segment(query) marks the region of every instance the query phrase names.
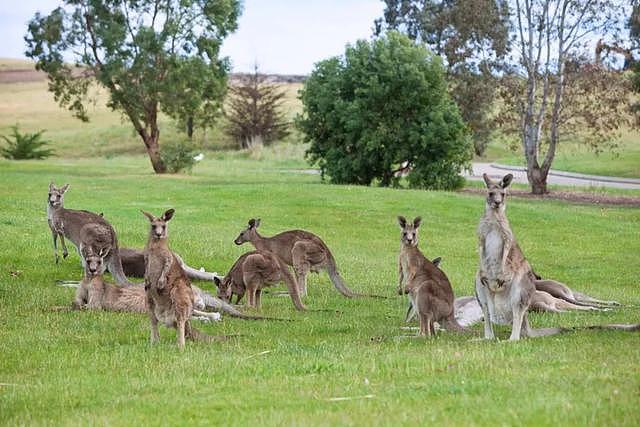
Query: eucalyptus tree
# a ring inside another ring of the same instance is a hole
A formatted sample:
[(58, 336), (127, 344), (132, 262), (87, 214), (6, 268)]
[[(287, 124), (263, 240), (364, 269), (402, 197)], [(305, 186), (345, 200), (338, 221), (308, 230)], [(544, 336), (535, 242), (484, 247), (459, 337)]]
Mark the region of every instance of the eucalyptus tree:
[(128, 119), (143, 142), (155, 172), (163, 174), (167, 170), (160, 154), (158, 115), (162, 110), (176, 118), (211, 117), (211, 112), (218, 110), (225, 91), (228, 61), (218, 56), (223, 39), (236, 28), (241, 8), (238, 0), (64, 0), (61, 5), (48, 15), (36, 14), (29, 23), (25, 40), (27, 44), (27, 56), (35, 60), (37, 69), (48, 73), (49, 89), (60, 106), (69, 109), (79, 120), (88, 121), (89, 90), (95, 82), (109, 92), (108, 106)]

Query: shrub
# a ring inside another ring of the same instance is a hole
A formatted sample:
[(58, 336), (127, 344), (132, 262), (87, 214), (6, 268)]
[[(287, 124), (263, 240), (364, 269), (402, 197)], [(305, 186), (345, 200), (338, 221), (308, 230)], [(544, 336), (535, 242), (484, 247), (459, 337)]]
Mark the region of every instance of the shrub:
[(184, 171), (190, 172), (196, 161), (194, 158), (195, 154), (192, 144), (188, 141), (180, 140), (176, 140), (163, 146), (163, 150), (161, 154), (162, 160), (166, 166), (169, 173), (178, 173)]
[(386, 36), (370, 42), (360, 40), (353, 46), (347, 46), (344, 56), (331, 58), (318, 63), (300, 93), (304, 112), (297, 117), (296, 124), (311, 144), (306, 154), (311, 164), (319, 164), (324, 178), (327, 174), (332, 182), (368, 185), (375, 181), (384, 186), (398, 184), (397, 174), (407, 163), (412, 170), (408, 178), (409, 185), (416, 188), (449, 189), (461, 186), (464, 181), (458, 174), (471, 160), (472, 144), (457, 107), (448, 96), (444, 70), (441, 59), (397, 32), (389, 32)]
[(47, 148), (43, 148), (51, 142), (41, 138), (45, 130), (34, 133), (20, 133), (18, 124), (11, 127), (12, 131), (11, 136), (2, 135), (2, 138), (7, 142), (7, 146), (0, 148), (0, 155), (7, 159), (13, 160), (42, 159), (48, 158), (54, 154), (54, 150)]

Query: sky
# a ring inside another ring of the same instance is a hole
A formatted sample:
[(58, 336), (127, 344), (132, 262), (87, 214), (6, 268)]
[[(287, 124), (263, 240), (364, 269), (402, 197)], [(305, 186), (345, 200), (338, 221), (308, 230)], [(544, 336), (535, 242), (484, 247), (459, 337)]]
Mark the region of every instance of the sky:
[[(222, 54), (230, 57), (235, 72), (251, 71), (256, 62), (262, 72), (285, 74), (310, 74), (315, 62), (343, 53), (346, 44), (371, 37), (374, 19), (382, 16), (384, 6), (381, 0), (243, 0), (243, 13), (239, 21), (238, 30), (227, 38), (223, 45)], [(0, 58), (24, 58), (26, 25), (36, 12), (48, 13), (61, 3), (56, 0), (3, 0), (0, 9)]]

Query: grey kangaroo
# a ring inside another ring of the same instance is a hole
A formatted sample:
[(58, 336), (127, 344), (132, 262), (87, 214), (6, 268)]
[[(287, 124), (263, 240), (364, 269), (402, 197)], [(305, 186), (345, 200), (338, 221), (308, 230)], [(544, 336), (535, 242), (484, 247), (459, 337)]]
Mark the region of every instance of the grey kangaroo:
[[(475, 283), (476, 295), (482, 310), (484, 321), (484, 339), (495, 339), (493, 324), (512, 324), (510, 340), (519, 340), (521, 336), (533, 337), (550, 335), (570, 330), (566, 328), (554, 328), (532, 329), (529, 324), (527, 313), (534, 301), (536, 294), (536, 278), (514, 236), (506, 215), (506, 190), (514, 177), (508, 173), (500, 181), (494, 182), (485, 173), (483, 176), (487, 189), (485, 212), (478, 225), (479, 251), (480, 264)], [(585, 328), (638, 330), (640, 325), (598, 325)]]
[(249, 219), (247, 228), (243, 229), (234, 241), (235, 245), (241, 245), (246, 242), (250, 242), (257, 250), (273, 252), (288, 265), (293, 266), (301, 296), (306, 296), (307, 292), (306, 276), (310, 272), (318, 272), (326, 269), (335, 288), (344, 296), (350, 298), (364, 296), (377, 297), (381, 296), (355, 293), (345, 285), (338, 271), (334, 257), (325, 243), (317, 236), (309, 232), (301, 230), (292, 230), (283, 232), (271, 237), (262, 237), (257, 230), (260, 224), (260, 219)]
[(148, 219), (150, 223), (149, 237), (144, 251), (146, 264), (145, 273), (145, 285), (147, 305), (147, 310), (151, 325), (151, 344), (159, 341), (158, 321), (177, 330), (177, 343), (179, 348), (184, 348), (185, 338), (204, 341), (212, 341), (222, 338), (207, 336), (191, 326), (190, 319), (192, 317), (195, 303), (195, 296), (188, 277), (173, 254), (168, 245), (168, 228), (167, 223), (173, 216), (175, 210), (169, 209), (160, 218), (146, 212), (141, 211)]
[(454, 294), (450, 283), (444, 272), (427, 259), (418, 248), (418, 229), (421, 224), (421, 218), (417, 217), (410, 223), (403, 217), (398, 215), (398, 223), (401, 229), (401, 244), (398, 262), (399, 268), (399, 275), (398, 294), (410, 294), (411, 305), (416, 310), (420, 323), (420, 329), (419, 334), (423, 336), (430, 336), (435, 335), (435, 321), (449, 330), (460, 332), (466, 331), (456, 320), (454, 314)]
[[(60, 238), (64, 259), (69, 255), (65, 242), (65, 238), (71, 241), (77, 248), (82, 258), (82, 247), (90, 246), (97, 252), (104, 251), (104, 255), (106, 267), (118, 283), (125, 286), (133, 284), (124, 275), (119, 254), (117, 237), (114, 229), (102, 216), (85, 210), (74, 210), (64, 208), (64, 195), (69, 187), (69, 183), (59, 188), (50, 182), (48, 196), (47, 211), (48, 223), (52, 233), (55, 261), (59, 262), (57, 239)], [(86, 267), (83, 257), (83, 266)]]

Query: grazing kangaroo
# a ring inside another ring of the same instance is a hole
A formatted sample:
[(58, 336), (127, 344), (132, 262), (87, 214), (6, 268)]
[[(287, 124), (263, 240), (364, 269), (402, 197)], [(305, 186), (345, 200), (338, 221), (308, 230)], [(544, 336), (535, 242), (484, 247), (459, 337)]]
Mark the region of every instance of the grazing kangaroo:
[(65, 242), (65, 238), (69, 239), (78, 249), (82, 257), (82, 246), (93, 246), (96, 251), (106, 250), (105, 256), (106, 266), (119, 284), (127, 286), (133, 284), (127, 280), (123, 272), (118, 250), (118, 243), (115, 231), (111, 225), (100, 215), (82, 210), (64, 209), (64, 195), (69, 187), (69, 183), (57, 189), (54, 183), (50, 183), (49, 188), (47, 210), (48, 223), (52, 233), (55, 261), (59, 262), (57, 243), (58, 236), (62, 246), (64, 259), (69, 255)]
[(250, 242), (258, 251), (268, 251), (274, 253), (289, 266), (293, 266), (301, 296), (307, 296), (307, 288), (306, 277), (309, 272), (318, 272), (322, 269), (326, 269), (335, 288), (343, 295), (350, 298), (364, 296), (377, 297), (381, 296), (355, 293), (345, 285), (338, 271), (334, 257), (325, 243), (317, 236), (309, 232), (301, 230), (292, 230), (283, 232), (271, 237), (262, 237), (257, 230), (260, 224), (260, 219), (250, 219), (247, 226), (233, 242), (237, 245), (241, 245), (246, 242)]
[(248, 293), (248, 306), (259, 309), (261, 305), (261, 291), (266, 287), (283, 281), (287, 287), (292, 301), (297, 310), (303, 311), (307, 309), (301, 301), (297, 284), (285, 263), (274, 253), (263, 250), (257, 250), (241, 255), (223, 279), (213, 278), (218, 288), (218, 297), (229, 303), (234, 293), (238, 303), (245, 293)]
[[(515, 239), (506, 215), (506, 190), (514, 176), (509, 173), (496, 183), (485, 174), (483, 176), (487, 189), (485, 212), (480, 220), (478, 228), (480, 264), (476, 277), (475, 285), (477, 299), (482, 309), (484, 320), (484, 339), (495, 339), (493, 324), (512, 324), (510, 340), (519, 340), (521, 336), (534, 337), (551, 335), (573, 329), (557, 328), (531, 329), (529, 324), (527, 314), (536, 297), (536, 277)], [(640, 325), (600, 325), (585, 327), (592, 329), (610, 329), (637, 330)]]
[(437, 322), (446, 329), (461, 332), (465, 330), (457, 321), (454, 316), (454, 294), (450, 283), (445, 274), (424, 256), (418, 248), (418, 229), (421, 223), (421, 218), (417, 217), (410, 224), (403, 216), (398, 216), (398, 220), (401, 230), (401, 245), (398, 263), (399, 267), (399, 277), (398, 294), (408, 293), (419, 318), (420, 324), (419, 334), (423, 336), (430, 336), (435, 335), (435, 326), (433, 322)]
[(186, 338), (195, 340), (210, 341), (218, 339), (201, 333), (190, 325), (190, 319), (194, 311), (195, 296), (189, 280), (176, 258), (169, 248), (167, 240), (168, 236), (167, 222), (172, 218), (175, 211), (169, 208), (161, 217), (156, 217), (149, 213), (141, 211), (149, 220), (151, 225), (148, 240), (144, 251), (146, 263), (145, 274), (145, 285), (148, 313), (151, 324), (151, 343), (159, 342), (158, 321), (162, 322), (168, 327), (177, 328), (177, 343), (180, 349), (184, 348)]

